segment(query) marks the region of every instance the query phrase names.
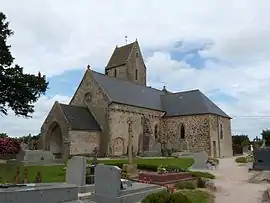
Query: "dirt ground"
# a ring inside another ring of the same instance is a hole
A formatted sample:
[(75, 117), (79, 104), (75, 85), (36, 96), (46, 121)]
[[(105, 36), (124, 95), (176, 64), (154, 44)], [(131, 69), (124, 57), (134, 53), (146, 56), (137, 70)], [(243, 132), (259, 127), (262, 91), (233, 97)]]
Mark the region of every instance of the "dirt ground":
[(245, 165), (239, 166), (240, 165), (234, 162), (235, 158), (223, 158), (225, 159), (220, 159), (220, 163), (218, 169), (210, 171), (211, 173), (216, 175), (217, 178), (214, 181), (218, 189), (219, 190), (215, 193), (216, 197), (215, 202), (218, 203), (258, 203), (262, 201), (262, 194), (269, 185), (265, 183), (255, 184), (249, 183), (248, 181), (253, 174), (248, 172), (249, 166)]

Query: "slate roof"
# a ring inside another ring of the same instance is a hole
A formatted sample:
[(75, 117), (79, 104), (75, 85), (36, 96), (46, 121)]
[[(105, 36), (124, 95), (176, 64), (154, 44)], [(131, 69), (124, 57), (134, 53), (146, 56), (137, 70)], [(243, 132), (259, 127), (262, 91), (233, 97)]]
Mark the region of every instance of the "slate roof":
[(231, 118), (199, 90), (195, 90), (175, 93), (166, 93), (163, 91), (137, 84), (124, 80), (115, 78), (93, 71), (92, 70), (92, 74), (94, 78), (103, 88), (113, 102), (136, 106), (151, 109), (158, 110), (166, 112), (166, 117), (173, 116), (193, 115), (200, 114), (212, 114), (219, 115), (224, 117)]
[(136, 84), (128, 81), (115, 78), (106, 75), (93, 71), (92, 70), (92, 74), (96, 81), (103, 87), (105, 91), (113, 102), (114, 102), (131, 105), (136, 106), (163, 111), (160, 96), (164, 94), (162, 91), (141, 85)]
[(131, 52), (133, 47), (136, 42), (132, 42), (134, 43), (131, 43), (121, 47), (116, 47), (107, 65), (105, 69), (110, 69), (110, 68), (119, 66), (124, 65), (127, 63), (127, 60)]
[(99, 131), (101, 130), (99, 125), (90, 112), (87, 107), (83, 107), (71, 105), (61, 104), (60, 105), (68, 121), (71, 126), (72, 130), (92, 130)]
[(186, 115), (205, 114), (212, 114), (219, 115), (221, 116), (231, 118), (224, 112), (206, 96), (199, 90), (192, 90), (190, 91), (181, 92), (170, 94), (162, 95), (161, 97), (162, 105), (165, 112), (166, 110), (166, 115), (164, 116), (182, 116)]

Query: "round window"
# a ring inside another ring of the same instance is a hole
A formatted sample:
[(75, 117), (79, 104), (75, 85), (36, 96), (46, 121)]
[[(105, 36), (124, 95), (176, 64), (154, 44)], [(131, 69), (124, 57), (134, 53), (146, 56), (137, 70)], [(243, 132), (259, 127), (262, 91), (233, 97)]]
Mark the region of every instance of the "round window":
[(91, 102), (92, 100), (92, 94), (89, 92), (85, 94), (84, 102), (85, 101), (87, 103)]

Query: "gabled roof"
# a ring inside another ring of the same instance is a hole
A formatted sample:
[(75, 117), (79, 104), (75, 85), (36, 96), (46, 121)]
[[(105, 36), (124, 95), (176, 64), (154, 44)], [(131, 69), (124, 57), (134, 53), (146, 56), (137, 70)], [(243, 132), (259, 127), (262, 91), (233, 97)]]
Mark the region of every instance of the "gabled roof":
[(205, 114), (210, 114), (219, 115), (224, 117), (231, 118), (224, 112), (215, 104), (199, 90), (192, 90), (190, 91), (181, 92), (175, 93), (162, 95), (161, 97), (162, 105), (167, 117), (172, 116), (182, 116), (186, 115)]
[(219, 115), (224, 117), (231, 118), (199, 90), (195, 90), (175, 93), (170, 93), (141, 85), (137, 84), (124, 80), (112, 77), (93, 71), (92, 70), (92, 74), (95, 80), (102, 86), (104, 90), (108, 95), (112, 102), (120, 103), (135, 106), (156, 110), (167, 112), (165, 116), (179, 116), (201, 114), (210, 114)]
[(132, 49), (136, 42), (132, 42), (134, 43), (131, 43), (121, 47), (116, 47), (107, 65), (105, 69), (108, 69), (119, 66), (124, 65), (126, 64), (129, 56), (132, 50)]
[(128, 81), (115, 78), (106, 75), (93, 71), (92, 70), (92, 74), (94, 78), (103, 88), (108, 95), (110, 99), (114, 102), (131, 105), (136, 106), (163, 111), (161, 103), (160, 96), (164, 94), (165, 93), (161, 91), (156, 89), (133, 83)]
[(89, 111), (87, 107), (74, 106), (72, 105), (60, 104), (60, 106), (62, 109), (73, 131), (74, 130), (90, 130), (101, 131), (100, 127), (96, 120), (94, 118), (90, 111)]

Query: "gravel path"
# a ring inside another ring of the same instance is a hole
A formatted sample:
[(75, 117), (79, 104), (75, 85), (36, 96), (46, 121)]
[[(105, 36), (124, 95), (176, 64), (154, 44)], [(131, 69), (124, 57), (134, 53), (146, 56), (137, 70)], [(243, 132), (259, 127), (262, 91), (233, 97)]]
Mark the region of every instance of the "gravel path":
[(220, 163), (218, 169), (210, 172), (215, 174), (217, 178), (214, 181), (218, 189), (218, 192), (216, 192), (216, 203), (257, 203), (261, 202), (262, 193), (266, 188), (268, 184), (257, 184), (247, 183), (252, 174), (248, 172), (248, 166), (239, 166), (235, 163), (234, 158), (223, 158), (225, 159), (220, 159)]

